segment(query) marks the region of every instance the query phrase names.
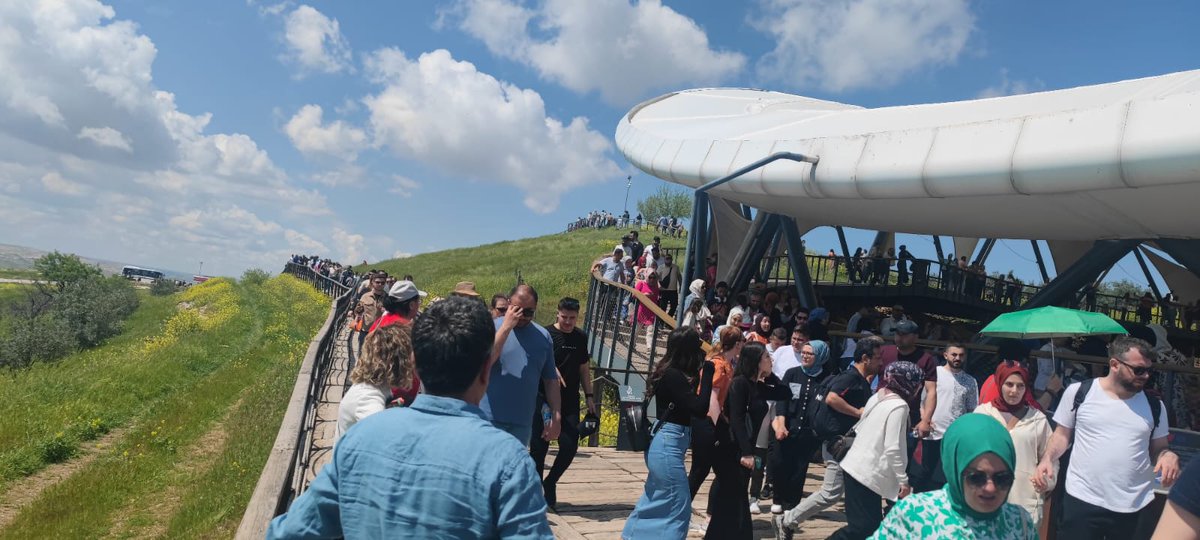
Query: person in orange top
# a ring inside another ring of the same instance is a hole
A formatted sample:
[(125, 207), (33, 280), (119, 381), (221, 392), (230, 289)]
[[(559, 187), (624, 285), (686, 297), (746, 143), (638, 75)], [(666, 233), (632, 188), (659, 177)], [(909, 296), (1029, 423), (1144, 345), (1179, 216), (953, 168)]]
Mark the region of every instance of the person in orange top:
[[(690, 492), (693, 499), (711, 470), (716, 474), (716, 482), (736, 482), (740, 473), (738, 461), (740, 457), (732, 440), (727, 415), (723, 409), (733, 376), (737, 358), (746, 340), (740, 329), (733, 326), (726, 326), (721, 331), (716, 345), (708, 358), (715, 365), (711, 399), (707, 417), (692, 418), (692, 466), (688, 476)], [(712, 514), (713, 500), (711, 489), (707, 513)]]

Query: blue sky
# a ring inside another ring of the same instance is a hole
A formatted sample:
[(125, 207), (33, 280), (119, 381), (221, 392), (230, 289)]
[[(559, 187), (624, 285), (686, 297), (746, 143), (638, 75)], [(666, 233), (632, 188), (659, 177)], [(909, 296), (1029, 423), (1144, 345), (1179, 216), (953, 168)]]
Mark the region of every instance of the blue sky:
[[(440, 2), (208, 2), (12, 0), (0, 7), (0, 221), (0, 241), (166, 268), (234, 275), (251, 266), (272, 267), (291, 252), (319, 253), (355, 262), (544, 234), (593, 209), (621, 210), (626, 175), (634, 176), (629, 206), (663, 184), (625, 163), (611, 143), (616, 121), (634, 104), (671, 90), (703, 86), (742, 86), (766, 88), (867, 106), (946, 101), (1054, 89), (1195, 69), (1200, 5), (1191, 1), (1127, 2), (948, 0), (569, 1), (467, 0)], [(989, 269), (1013, 268), (1026, 279), (1037, 276), (1028, 242), (1012, 240), (995, 248)], [(823, 251), (837, 242), (827, 229), (810, 233), (809, 247)], [(1110, 277), (1143, 280), (1136, 264), (1126, 260)], [(917, 256), (933, 256), (931, 241), (904, 238)], [(870, 233), (854, 232), (850, 243), (866, 245)]]

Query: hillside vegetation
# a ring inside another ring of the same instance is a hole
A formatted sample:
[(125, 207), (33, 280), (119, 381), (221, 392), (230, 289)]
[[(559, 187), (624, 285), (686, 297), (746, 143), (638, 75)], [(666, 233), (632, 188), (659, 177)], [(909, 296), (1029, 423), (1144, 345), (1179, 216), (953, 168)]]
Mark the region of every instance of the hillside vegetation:
[[(518, 274), (539, 292), (540, 304), (535, 320), (543, 325), (554, 322), (554, 309), (560, 297), (571, 296), (586, 303), (589, 263), (605, 255), (610, 255), (627, 229), (606, 228), (599, 230), (589, 229), (484, 245), (475, 247), (454, 249), (373, 263), (367, 267), (381, 269), (397, 276), (411, 274), (419, 288), (435, 296), (446, 296), (459, 281), (472, 281), (486, 301), (495, 293), (506, 293), (515, 285)], [(666, 247), (684, 247), (684, 240), (664, 238), (662, 245)], [(650, 229), (639, 232), (643, 242), (648, 243), (655, 235)]]
[(122, 333), (99, 347), (0, 376), (0, 471), (0, 538), (192, 537), (230, 537), (235, 530), (270, 449), (307, 345), (329, 311), (329, 300), (304, 283), (285, 274), (258, 284), (241, 284), (217, 278), (172, 296), (145, 296)]

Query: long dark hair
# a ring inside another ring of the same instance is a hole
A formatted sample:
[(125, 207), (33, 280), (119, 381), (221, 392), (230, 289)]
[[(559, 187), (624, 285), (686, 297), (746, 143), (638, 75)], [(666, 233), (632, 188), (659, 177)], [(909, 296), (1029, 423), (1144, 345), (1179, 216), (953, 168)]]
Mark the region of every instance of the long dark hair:
[(666, 352), (647, 382), (646, 399), (650, 399), (654, 393), (657, 382), (663, 377), (667, 369), (674, 368), (684, 373), (688, 378), (690, 382), (694, 382), (699, 375), (700, 369), (704, 360), (704, 354), (698, 332), (692, 327), (678, 327), (668, 335)]
[(738, 362), (735, 372), (734, 377), (743, 377), (752, 382), (756, 381), (758, 377), (759, 367), (762, 357), (765, 353), (766, 349), (764, 345), (758, 342), (750, 341), (745, 344), (739, 353)]

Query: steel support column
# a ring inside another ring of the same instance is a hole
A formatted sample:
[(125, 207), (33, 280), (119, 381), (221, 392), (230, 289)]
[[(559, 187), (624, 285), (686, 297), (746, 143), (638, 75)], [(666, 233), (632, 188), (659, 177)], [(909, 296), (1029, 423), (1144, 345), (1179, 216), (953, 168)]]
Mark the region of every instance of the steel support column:
[(945, 262), (945, 257), (942, 244), (939, 235), (933, 235), (932, 237), (939, 265)]
[(1140, 240), (1098, 240), (1086, 254), (1048, 283), (1026, 303), (1022, 305), (1022, 309), (1028, 309), (1060, 304), (1069, 299), (1086, 284), (1092, 283), (1103, 270), (1113, 265), (1139, 245)]
[(734, 268), (733, 278), (729, 284), (732, 291), (746, 291), (770, 245), (772, 240), (778, 232), (782, 220), (781, 216), (760, 211), (761, 221), (756, 218), (755, 223), (762, 223), (760, 233), (744, 242), (744, 258), (734, 263), (739, 265)]
[(776, 263), (775, 254), (778, 253), (780, 243), (783, 239), (783, 235), (782, 231), (777, 231), (771, 242), (767, 252), (767, 258), (766, 263), (755, 276), (761, 281), (765, 281), (769, 280)]
[(1139, 249), (1135, 247), (1133, 252), (1138, 263), (1142, 270), (1150, 288), (1156, 299), (1161, 302), (1162, 295), (1144, 257)]
[(792, 269), (797, 296), (802, 306), (813, 308), (817, 307), (815, 292), (806, 259), (801, 235), (794, 219), (790, 217), (781, 217), (780, 231), (786, 242), (789, 261)]
[(1050, 280), (1042, 254), (1037, 240), (1030, 240), (1037, 264), (1044, 283), (1049, 283)]
[(991, 238), (987, 238), (982, 245), (977, 256), (974, 260), (974, 264), (984, 264), (998, 240)]

